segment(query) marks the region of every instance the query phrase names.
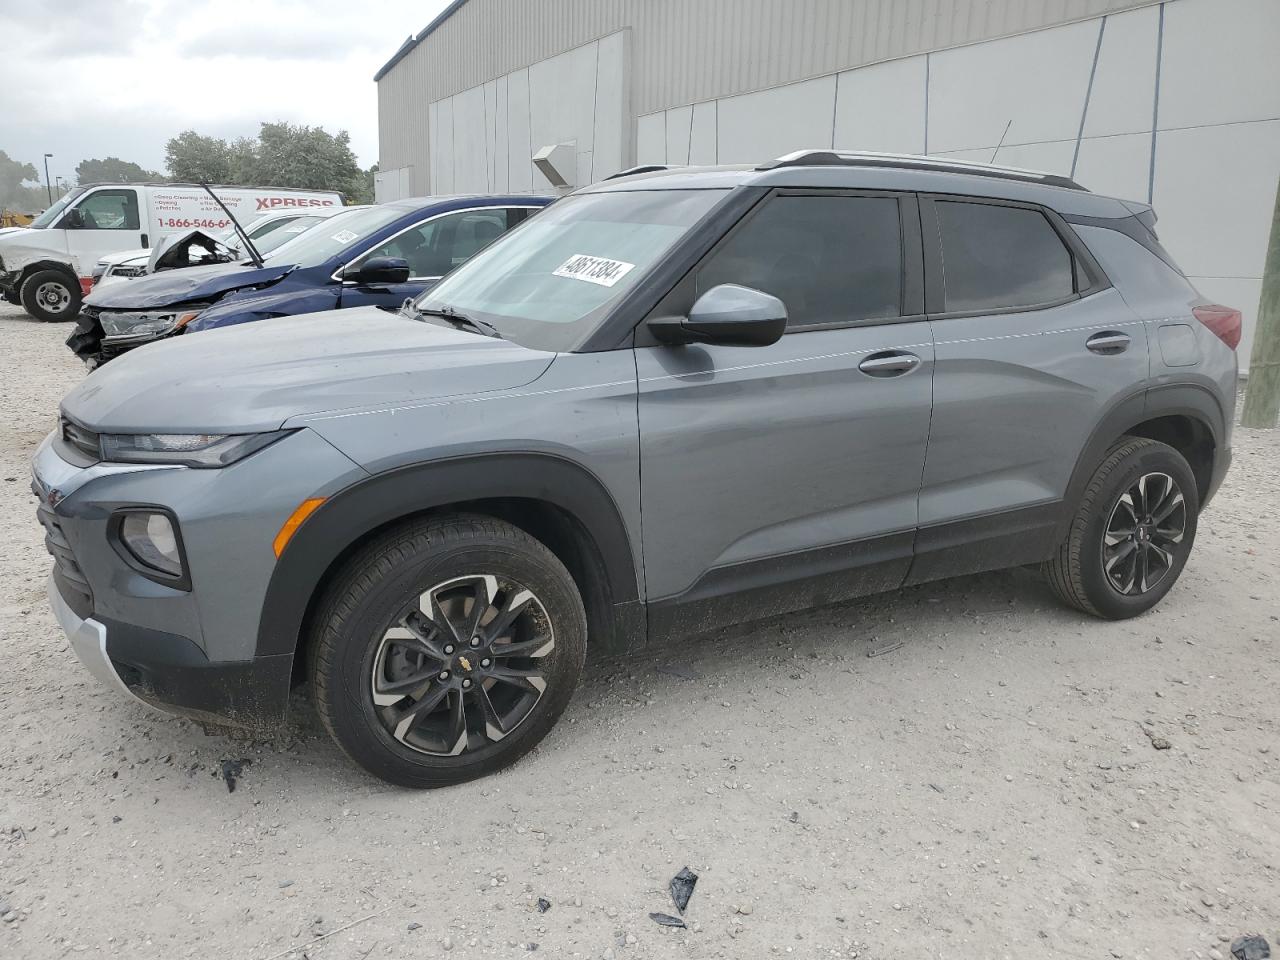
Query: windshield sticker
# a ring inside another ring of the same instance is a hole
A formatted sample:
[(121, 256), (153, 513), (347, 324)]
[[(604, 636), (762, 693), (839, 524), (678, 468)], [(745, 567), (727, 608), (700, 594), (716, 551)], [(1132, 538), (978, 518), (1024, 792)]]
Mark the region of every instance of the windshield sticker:
[(348, 244), (357, 239), (359, 235), (348, 230), (343, 230), (333, 234), (331, 238), (336, 241), (343, 244)]
[(603, 286), (610, 287), (615, 284), (634, 268), (635, 264), (622, 261), (582, 254), (578, 254), (571, 257), (553, 271), (553, 275), (584, 281)]

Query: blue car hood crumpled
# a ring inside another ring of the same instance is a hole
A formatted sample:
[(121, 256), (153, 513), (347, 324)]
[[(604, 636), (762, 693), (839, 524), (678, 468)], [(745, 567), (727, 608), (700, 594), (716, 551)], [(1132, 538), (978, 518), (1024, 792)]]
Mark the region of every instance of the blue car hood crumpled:
[(84, 302), (89, 306), (113, 310), (133, 310), (163, 307), (189, 302), (209, 301), (233, 290), (275, 283), (296, 268), (293, 263), (268, 264), (258, 268), (238, 263), (228, 263), (168, 270), (124, 282), (108, 284), (95, 289)]

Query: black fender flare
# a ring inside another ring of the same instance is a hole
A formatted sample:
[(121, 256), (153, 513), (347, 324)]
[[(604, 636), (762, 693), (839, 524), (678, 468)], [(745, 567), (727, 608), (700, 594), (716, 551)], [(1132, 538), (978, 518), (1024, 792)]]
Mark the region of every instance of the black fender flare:
[(279, 558), (268, 585), (260, 618), (256, 657), (293, 653), (316, 590), (327, 573), (353, 545), (372, 531), (409, 516), (455, 503), (496, 498), (518, 498), (546, 502), (569, 514), (592, 536), (600, 555), (613, 604), (633, 603), (639, 599), (639, 583), (630, 539), (618, 507), (603, 483), (583, 465), (553, 454), (504, 452), (461, 456), (398, 467), (357, 482), (326, 500), (298, 529)]
[(1226, 431), (1226, 414), (1214, 393), (1204, 385), (1188, 382), (1176, 382), (1156, 385), (1122, 399), (1102, 417), (1078, 457), (1067, 488), (1057, 534), (1059, 540), (1065, 537), (1077, 504), (1094, 472), (1108, 450), (1118, 438), (1144, 422), (1162, 417), (1183, 416), (1200, 422), (1210, 431), (1217, 452), (1221, 452)]
[(46, 270), (50, 270), (62, 273), (67, 277), (80, 289), (80, 279), (68, 263), (50, 260), (41, 260), (26, 265), (23, 269), (15, 289), (19, 290), (29, 277), (38, 272)]

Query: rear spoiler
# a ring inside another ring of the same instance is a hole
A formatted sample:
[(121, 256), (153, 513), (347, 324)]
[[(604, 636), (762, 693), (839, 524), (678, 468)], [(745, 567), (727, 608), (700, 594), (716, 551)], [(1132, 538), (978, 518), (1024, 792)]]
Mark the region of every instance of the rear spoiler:
[(1152, 205), (1133, 201), (1121, 200), (1121, 204), (1132, 213), (1135, 218), (1155, 236), (1155, 225), (1158, 220)]

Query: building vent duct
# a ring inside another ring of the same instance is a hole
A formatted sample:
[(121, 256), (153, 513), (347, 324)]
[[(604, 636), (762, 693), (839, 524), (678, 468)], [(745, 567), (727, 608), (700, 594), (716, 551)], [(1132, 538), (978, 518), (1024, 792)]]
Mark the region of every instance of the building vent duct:
[(576, 140), (542, 147), (532, 156), (533, 163), (551, 185), (557, 188), (570, 189), (576, 187)]

